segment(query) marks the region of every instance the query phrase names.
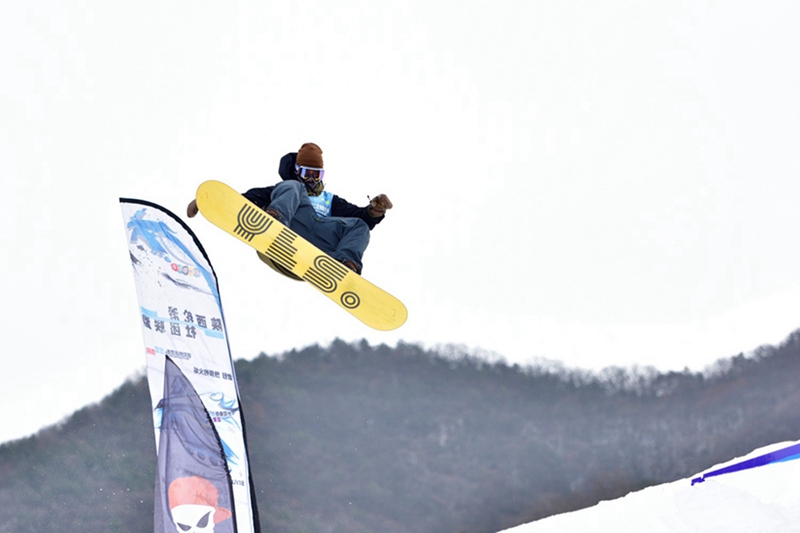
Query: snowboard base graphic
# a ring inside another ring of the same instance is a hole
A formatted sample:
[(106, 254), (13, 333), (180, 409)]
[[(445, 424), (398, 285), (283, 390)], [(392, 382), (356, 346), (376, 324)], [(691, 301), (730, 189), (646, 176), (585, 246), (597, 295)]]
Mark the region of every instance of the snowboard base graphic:
[(368, 281), (317, 248), (305, 239), (266, 213), (229, 186), (219, 181), (211, 180), (200, 184), (195, 198), (200, 211), (207, 220), (256, 250), (263, 261), (282, 274), (307, 282), (365, 324), (375, 329), (386, 331), (400, 327), (407, 320), (407, 309), (401, 301)]

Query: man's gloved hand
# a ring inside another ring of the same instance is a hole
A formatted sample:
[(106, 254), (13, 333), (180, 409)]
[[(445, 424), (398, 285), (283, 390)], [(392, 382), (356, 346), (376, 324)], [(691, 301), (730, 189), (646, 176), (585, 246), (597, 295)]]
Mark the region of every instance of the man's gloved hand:
[(390, 209), (394, 206), (386, 194), (380, 194), (375, 197), (370, 199), (370, 204), (368, 207), (368, 213), (374, 218), (379, 218), (385, 214), (386, 210)]
[(195, 199), (194, 199), (188, 204), (187, 209), (187, 217), (192, 218), (197, 215), (197, 214), (199, 210)]

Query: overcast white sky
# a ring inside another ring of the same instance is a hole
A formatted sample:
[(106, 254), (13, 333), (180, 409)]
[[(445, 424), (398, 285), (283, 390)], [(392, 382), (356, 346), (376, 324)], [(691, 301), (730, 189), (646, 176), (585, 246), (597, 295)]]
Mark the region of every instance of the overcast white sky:
[(358, 0), (291, 2), (154, 1), (5, 2), (0, 15), (0, 212), (4, 343), (2, 390), (7, 406), (0, 441), (27, 435), (102, 397), (145, 367), (140, 322), (118, 197), (149, 199), (181, 215), (200, 182), (217, 178), (240, 190), (276, 183), (278, 158), (309, 140), (324, 148), (328, 189), (359, 205), (384, 191), (396, 206), (374, 232), (365, 259), (364, 276), (398, 296), (410, 309), (408, 324), (393, 333), (372, 332), (310, 288), (272, 274), (249, 249), (200, 217), (188, 221), (204, 245), (217, 272), (234, 358), (248, 358), (335, 339), (460, 345), (495, 352), (513, 363), (544, 357), (574, 367), (653, 365), (661, 369), (702, 368), (718, 359), (781, 340), (800, 325), (800, 250), (797, 246), (800, 94), (798, 7), (795, 2), (622, 2), (453, 0), (386, 2)]

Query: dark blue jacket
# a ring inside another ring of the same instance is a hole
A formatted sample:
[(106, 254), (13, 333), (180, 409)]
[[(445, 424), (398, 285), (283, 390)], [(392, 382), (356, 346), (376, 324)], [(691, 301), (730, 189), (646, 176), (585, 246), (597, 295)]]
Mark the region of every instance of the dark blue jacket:
[[(359, 218), (367, 224), (370, 230), (377, 224), (382, 221), (385, 215), (377, 218), (370, 217), (366, 207), (359, 207), (334, 194), (331, 205), (331, 216), (338, 217), (350, 217)], [(275, 186), (268, 186), (270, 187), (254, 188), (249, 190), (242, 195), (265, 211), (271, 202), (271, 195)], [(283, 181), (294, 180), (299, 181), (295, 173), (295, 166), (297, 154), (295, 151), (287, 154), (281, 158), (279, 166), (279, 174)]]

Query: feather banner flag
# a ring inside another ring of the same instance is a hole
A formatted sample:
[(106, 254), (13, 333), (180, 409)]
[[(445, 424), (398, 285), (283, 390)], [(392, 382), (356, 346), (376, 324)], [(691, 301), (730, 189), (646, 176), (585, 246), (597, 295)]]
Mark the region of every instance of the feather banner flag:
[(245, 427), (233, 362), (230, 351), (216, 275), (204, 250), (193, 232), (174, 214), (150, 201), (120, 198), (139, 304), (144, 341), (148, 383), (151, 396), (158, 463), (155, 500), (155, 533), (190, 532), (242, 533), (260, 531), (245, 439)]

